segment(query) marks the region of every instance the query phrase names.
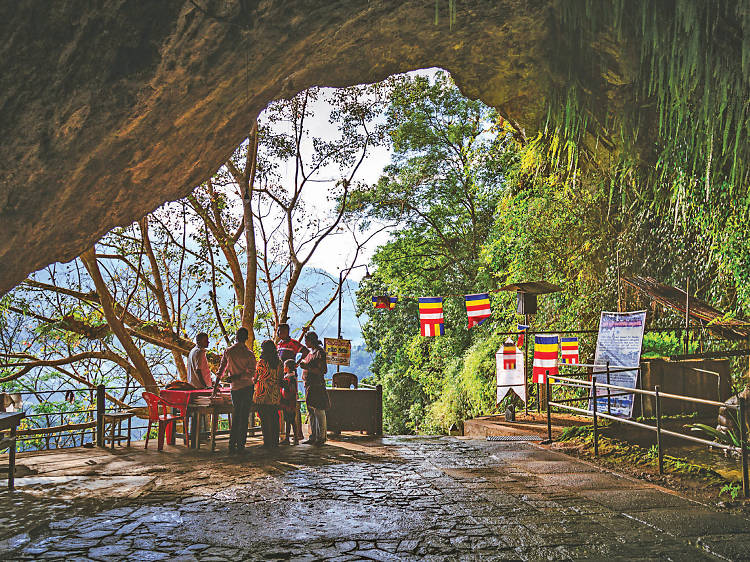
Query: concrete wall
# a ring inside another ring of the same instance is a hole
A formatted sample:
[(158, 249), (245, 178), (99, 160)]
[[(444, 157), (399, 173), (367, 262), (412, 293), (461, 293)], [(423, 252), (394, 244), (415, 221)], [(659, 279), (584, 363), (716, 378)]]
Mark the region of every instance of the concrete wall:
[[(671, 361), (664, 359), (649, 359), (641, 362), (641, 389), (653, 390), (659, 384), (661, 392), (721, 401), (728, 399), (730, 394), (730, 382), (729, 361), (725, 359), (719, 360), (700, 359), (677, 361)], [(718, 415), (718, 407), (692, 403), (670, 399), (661, 399), (662, 415), (685, 414), (695, 412), (704, 415)], [(644, 396), (636, 396), (635, 401), (634, 416), (641, 416), (641, 404), (643, 408), (642, 416), (649, 417), (655, 416), (655, 398)], [(701, 369), (718, 373), (719, 376), (694, 370)]]

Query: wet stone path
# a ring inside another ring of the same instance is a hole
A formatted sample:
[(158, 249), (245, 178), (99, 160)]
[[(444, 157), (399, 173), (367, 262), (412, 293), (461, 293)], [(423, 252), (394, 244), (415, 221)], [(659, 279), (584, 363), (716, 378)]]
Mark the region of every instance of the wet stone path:
[[(164, 454), (138, 458), (138, 452), (119, 453), (118, 464), (79, 476), (78, 487), (88, 478), (122, 478), (113, 488), (72, 495), (47, 484), (42, 494), (30, 487), (14, 494), (0, 493), (0, 559), (131, 560), (247, 560), (259, 559), (406, 560), (426, 559), (527, 560), (589, 559), (594, 560), (750, 560), (750, 522), (741, 517), (715, 511), (649, 485), (606, 472), (551, 451), (525, 443), (495, 443), (457, 438), (396, 437), (369, 441), (333, 442), (320, 450), (301, 445), (263, 454), (255, 447), (240, 461), (220, 450), (213, 454)], [(122, 491), (127, 478), (141, 478), (132, 492)]]

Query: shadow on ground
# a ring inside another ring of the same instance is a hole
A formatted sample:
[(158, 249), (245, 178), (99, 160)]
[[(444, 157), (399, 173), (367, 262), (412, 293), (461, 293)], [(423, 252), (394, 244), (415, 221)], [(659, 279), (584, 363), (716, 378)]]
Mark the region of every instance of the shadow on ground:
[(245, 457), (230, 457), (223, 446), (215, 452), (169, 447), (163, 452), (139, 448), (107, 450), (80, 449), (20, 455), (19, 462), (27, 476), (18, 478), (19, 491), (0, 498), (7, 507), (0, 519), (0, 556), (5, 559), (73, 558), (102, 560), (362, 559), (462, 558), (535, 560), (546, 559), (742, 559), (750, 553), (748, 520), (716, 511), (646, 483), (629, 479), (528, 443), (496, 443), (452, 437), (394, 437), (375, 439), (350, 436), (321, 447), (289, 446), (270, 453), (259, 448), (256, 440)]

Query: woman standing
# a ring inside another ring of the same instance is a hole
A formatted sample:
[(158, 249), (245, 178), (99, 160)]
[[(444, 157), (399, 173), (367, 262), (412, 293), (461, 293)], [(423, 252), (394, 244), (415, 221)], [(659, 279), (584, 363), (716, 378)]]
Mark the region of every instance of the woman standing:
[(327, 361), (326, 354), (316, 333), (310, 331), (305, 337), (305, 345), (310, 351), (306, 357), (299, 362), (302, 372), (306, 395), (306, 402), (309, 414), (310, 426), (310, 439), (304, 442), (315, 445), (323, 445), (327, 439), (327, 430), (326, 411), (330, 406), (324, 379), (327, 369)]
[(279, 422), (278, 415), (281, 399), (281, 394), (280, 390), (283, 377), (282, 365), (275, 344), (270, 340), (264, 340), (261, 345), (261, 355), (256, 367), (255, 376), (254, 400), (260, 417), (264, 442), (263, 448), (276, 448), (279, 444)]

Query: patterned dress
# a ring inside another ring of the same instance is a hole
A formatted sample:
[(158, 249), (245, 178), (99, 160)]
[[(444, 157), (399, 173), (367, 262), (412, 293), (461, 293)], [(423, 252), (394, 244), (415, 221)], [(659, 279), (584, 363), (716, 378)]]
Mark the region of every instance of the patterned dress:
[(257, 404), (275, 405), (279, 405), (281, 401), (281, 395), (280, 388), (282, 377), (282, 366), (280, 361), (276, 369), (271, 368), (264, 359), (260, 359), (257, 364), (255, 374), (255, 385), (253, 401)]

